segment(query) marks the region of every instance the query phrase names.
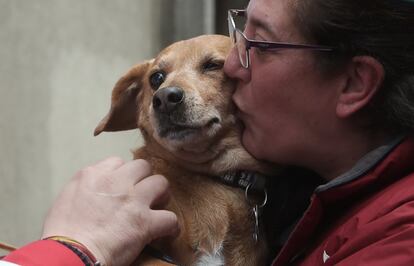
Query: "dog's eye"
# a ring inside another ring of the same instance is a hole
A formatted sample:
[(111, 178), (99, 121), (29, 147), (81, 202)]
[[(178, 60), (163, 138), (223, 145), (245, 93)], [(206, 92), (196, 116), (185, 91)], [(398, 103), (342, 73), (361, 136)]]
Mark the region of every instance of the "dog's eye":
[(204, 63), (202, 67), (204, 71), (208, 71), (217, 70), (222, 68), (224, 64), (224, 62), (212, 61), (208, 61)]
[(150, 83), (152, 87), (154, 90), (158, 89), (160, 85), (164, 82), (165, 78), (165, 74), (162, 72), (154, 72), (150, 77)]

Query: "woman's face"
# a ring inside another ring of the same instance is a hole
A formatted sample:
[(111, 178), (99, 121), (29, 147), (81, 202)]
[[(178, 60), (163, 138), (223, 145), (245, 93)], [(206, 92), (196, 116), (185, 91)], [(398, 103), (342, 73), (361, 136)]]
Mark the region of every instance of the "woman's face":
[[(239, 110), (238, 114), (245, 127), (242, 138), (243, 145), (257, 158), (279, 163), (299, 165), (308, 167), (317, 155), (318, 145), (323, 145), (323, 140), (330, 137), (330, 128), (335, 127), (336, 117), (335, 113), (337, 93), (333, 88), (338, 82), (334, 77), (328, 77), (319, 70), (314, 52), (307, 50), (286, 49), (277, 51), (261, 51), (253, 47), (250, 51), (251, 66), (247, 70), (240, 65), (236, 49), (233, 49), (225, 63), (225, 72), (237, 81), (237, 88), (234, 94), (233, 99)], [(244, 32), (247, 38), (255, 40), (296, 43), (308, 43), (301, 35), (294, 21), (294, 7), (289, 6), (288, 0), (251, 0), (247, 9), (247, 20)]]

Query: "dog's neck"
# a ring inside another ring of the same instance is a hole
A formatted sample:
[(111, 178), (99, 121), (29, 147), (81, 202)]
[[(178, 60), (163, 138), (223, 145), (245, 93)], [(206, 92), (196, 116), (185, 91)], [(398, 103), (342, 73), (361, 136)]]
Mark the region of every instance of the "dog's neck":
[(156, 141), (145, 132), (142, 132), (145, 140), (145, 144), (144, 149), (153, 156), (173, 163), (186, 169), (196, 172), (219, 176), (231, 172), (240, 170), (253, 171), (265, 174), (275, 173), (273, 166), (266, 163), (260, 162), (251, 156), (243, 147), (240, 142), (240, 138), (235, 131), (222, 132), (225, 137), (219, 136), (212, 140), (199, 145), (195, 144), (185, 147), (179, 147), (172, 151), (167, 149)]

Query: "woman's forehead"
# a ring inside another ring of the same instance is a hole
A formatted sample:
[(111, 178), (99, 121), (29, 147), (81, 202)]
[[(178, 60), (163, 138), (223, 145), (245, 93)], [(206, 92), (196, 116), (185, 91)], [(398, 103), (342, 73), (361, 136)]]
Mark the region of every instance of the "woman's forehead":
[(289, 0), (251, 0), (247, 8), (248, 23), (256, 29), (265, 32), (267, 36), (271, 38), (272, 41), (281, 41), (292, 38), (291, 37), (299, 34), (299, 32), (296, 28), (293, 22), (291, 7), (287, 2)]

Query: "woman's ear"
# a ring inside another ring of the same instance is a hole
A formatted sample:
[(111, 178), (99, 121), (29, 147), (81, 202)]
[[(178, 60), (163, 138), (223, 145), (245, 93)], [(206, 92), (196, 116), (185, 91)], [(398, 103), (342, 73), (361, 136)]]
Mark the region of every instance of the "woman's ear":
[(376, 59), (370, 56), (354, 56), (352, 59), (347, 68), (347, 81), (344, 87), (341, 89), (337, 104), (336, 111), (338, 117), (345, 118), (350, 116), (360, 110), (370, 102), (375, 94), (381, 87), (384, 77), (384, 70), (382, 64)]

